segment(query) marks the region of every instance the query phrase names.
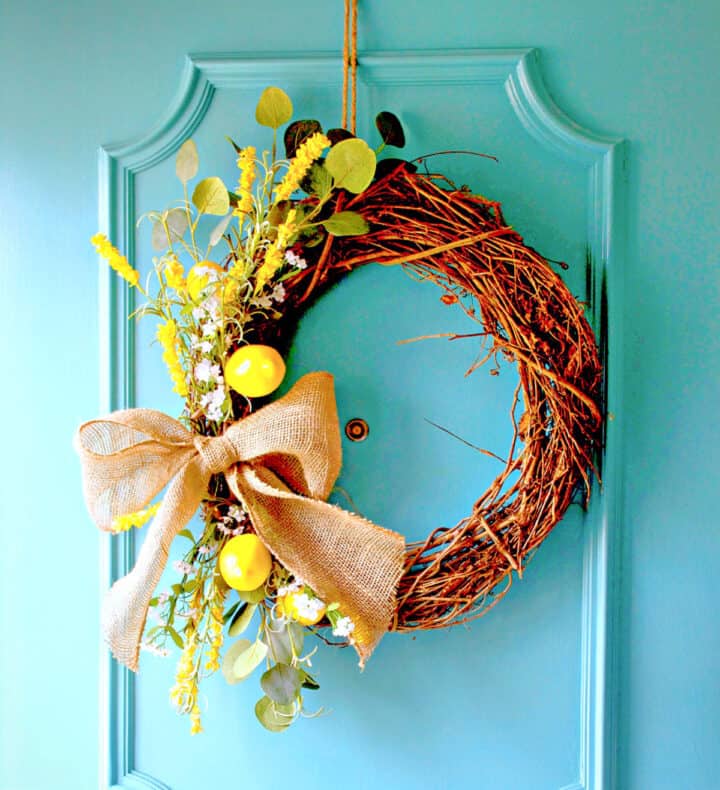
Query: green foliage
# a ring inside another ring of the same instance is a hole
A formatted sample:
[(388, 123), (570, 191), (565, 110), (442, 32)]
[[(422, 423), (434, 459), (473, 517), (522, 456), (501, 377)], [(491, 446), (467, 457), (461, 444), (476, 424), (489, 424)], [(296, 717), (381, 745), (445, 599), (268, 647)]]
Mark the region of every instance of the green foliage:
[(354, 138), (339, 142), (330, 149), (325, 162), (325, 166), (332, 176), (336, 187), (345, 189), (355, 194), (363, 192), (371, 183), (376, 170), (376, 154), (364, 141), (358, 138)]
[(239, 607), (229, 626), (228, 635), (232, 637), (240, 636), (248, 627), (257, 609), (257, 604), (245, 604)]
[(299, 695), (304, 678), (304, 673), (300, 670), (287, 664), (279, 663), (267, 670), (261, 677), (261, 686), (266, 695), (275, 702), (282, 705), (291, 705)]
[(385, 145), (390, 145), (400, 148), (404, 147), (406, 142), (404, 132), (401, 124), (397, 116), (391, 112), (387, 111), (383, 111), (376, 116), (375, 123)]
[(197, 184), (192, 196), (192, 201), (200, 214), (207, 214), (223, 216), (228, 212), (230, 207), (228, 191), (223, 182), (219, 177), (213, 176), (204, 179)]
[(317, 120), (310, 119), (296, 121), (289, 125), (284, 134), (284, 141), (286, 156), (289, 160), (294, 157), (298, 148), (303, 142), (314, 134), (322, 131), (322, 126)]
[(286, 93), (279, 88), (275, 87), (268, 87), (263, 92), (257, 104), (255, 116), (258, 123), (263, 126), (269, 127), (275, 130), (292, 119), (293, 107), (292, 102)]
[(184, 142), (178, 151), (176, 158), (176, 174), (180, 181), (184, 184), (196, 176), (199, 168), (199, 158), (197, 148), (193, 140), (189, 139)]
[(362, 235), (368, 232), (369, 228), (368, 223), (361, 214), (351, 211), (342, 211), (334, 214), (322, 223), (326, 230), (331, 234), (335, 236), (349, 236)]
[(266, 695), (258, 701), (255, 707), (255, 712), (256, 716), (262, 725), (271, 732), (282, 732), (293, 722), (295, 715), (295, 709), (294, 705), (280, 705), (276, 703), (268, 697)]

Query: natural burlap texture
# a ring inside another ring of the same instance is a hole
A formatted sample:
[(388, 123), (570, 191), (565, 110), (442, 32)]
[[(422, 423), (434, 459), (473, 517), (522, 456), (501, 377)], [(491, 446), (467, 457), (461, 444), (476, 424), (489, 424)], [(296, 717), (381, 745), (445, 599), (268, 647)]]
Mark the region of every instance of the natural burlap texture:
[(355, 621), (356, 648), (363, 664), (387, 629), (395, 609), (397, 587), (404, 565), (404, 537), (325, 502), (341, 467), (341, 447), (332, 376), (327, 373), (311, 373), (300, 379), (287, 395), (232, 425), (219, 437), (194, 436), (177, 421), (160, 412), (144, 409), (123, 410), (81, 426), (75, 440), (82, 464), (84, 494), (90, 514), (100, 528), (108, 531), (115, 517), (140, 510), (169, 483), (164, 499), (145, 537), (133, 570), (109, 589), (102, 610), (103, 633), (114, 656), (131, 669), (137, 670), (139, 649), (150, 599), (165, 567), (172, 540), (190, 520), (207, 493), (211, 475), (224, 472), (233, 491), (247, 509), (257, 534), (280, 562), (328, 602), (339, 602), (341, 610)]

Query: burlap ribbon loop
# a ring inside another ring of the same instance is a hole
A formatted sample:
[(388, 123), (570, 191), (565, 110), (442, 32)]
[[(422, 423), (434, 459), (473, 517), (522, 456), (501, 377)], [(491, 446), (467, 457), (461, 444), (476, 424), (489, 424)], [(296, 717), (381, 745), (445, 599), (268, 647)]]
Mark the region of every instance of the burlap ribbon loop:
[(388, 627), (395, 609), (397, 585), (403, 570), (404, 537), (325, 502), (340, 471), (341, 447), (332, 376), (324, 372), (303, 376), (287, 395), (229, 427), (221, 437), (195, 436), (169, 416), (153, 410), (135, 409), (115, 412), (107, 418), (86, 423), (79, 430), (75, 442), (81, 458), (85, 499), (91, 516), (101, 529), (109, 530), (115, 517), (142, 509), (167, 485), (163, 501), (146, 535), (134, 568), (108, 591), (102, 610), (103, 633), (114, 656), (131, 669), (137, 670), (139, 649), (150, 599), (166, 565), (171, 542), (191, 518), (206, 495), (211, 475), (225, 473), (232, 490), (249, 512), (255, 531), (268, 548), (290, 571), (314, 589), (326, 602), (336, 602), (355, 623), (355, 645), (363, 665)]

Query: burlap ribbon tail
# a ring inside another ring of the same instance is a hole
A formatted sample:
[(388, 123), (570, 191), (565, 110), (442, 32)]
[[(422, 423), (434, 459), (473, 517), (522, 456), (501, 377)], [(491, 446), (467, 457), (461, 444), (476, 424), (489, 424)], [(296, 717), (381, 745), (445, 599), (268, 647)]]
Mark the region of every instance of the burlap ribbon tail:
[(207, 493), (211, 475), (224, 473), (232, 490), (249, 513), (254, 528), (261, 540), (286, 568), (311, 587), (325, 602), (336, 602), (355, 624), (355, 645), (363, 665), (387, 629), (395, 610), (397, 585), (403, 570), (404, 537), (325, 501), (341, 469), (341, 446), (332, 375), (323, 372), (309, 374), (300, 379), (287, 395), (228, 427), (223, 436), (207, 437), (193, 434), (177, 421), (161, 412), (145, 409), (122, 410), (80, 426), (75, 443), (81, 458), (85, 499), (92, 518), (101, 529), (109, 530), (115, 517), (143, 509), (164, 487), (166, 492), (142, 544), (134, 568), (109, 589), (102, 607), (102, 630), (113, 655), (132, 670), (137, 670), (140, 644), (150, 600), (164, 570), (173, 538), (186, 526)]

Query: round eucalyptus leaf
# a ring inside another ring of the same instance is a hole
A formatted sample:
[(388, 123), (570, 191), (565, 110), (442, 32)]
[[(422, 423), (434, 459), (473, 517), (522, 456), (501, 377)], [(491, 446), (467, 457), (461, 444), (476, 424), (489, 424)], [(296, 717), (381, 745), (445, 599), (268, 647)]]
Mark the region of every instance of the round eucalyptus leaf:
[(234, 664), (236, 659), (250, 648), (252, 644), (248, 639), (240, 639), (230, 646), (227, 650), (224, 655), (221, 669), (226, 681), (230, 684), (237, 684), (242, 678), (236, 677), (233, 670)]
[(387, 111), (383, 111), (378, 114), (375, 119), (376, 125), (385, 144), (400, 148), (404, 147), (406, 142), (404, 132), (401, 124), (397, 116), (391, 112)]
[(354, 138), (339, 142), (330, 149), (324, 165), (334, 178), (336, 187), (345, 189), (353, 193), (358, 194), (364, 191), (372, 181), (376, 167), (376, 154), (362, 139)]
[(255, 710), (256, 717), (265, 728), (272, 732), (282, 732), (290, 726), (294, 719), (294, 705), (285, 706), (276, 704), (269, 697), (265, 696), (256, 703)]
[(280, 663), (272, 667), (261, 676), (261, 686), (266, 695), (275, 702), (282, 705), (291, 705), (299, 694), (304, 678), (304, 673), (292, 666)]
[(263, 91), (256, 108), (256, 119), (259, 124), (265, 126), (275, 129), (290, 121), (293, 112), (293, 108), (291, 100), (285, 92), (279, 88), (275, 87), (268, 87)]
[(192, 201), (200, 214), (207, 214), (223, 216), (228, 213), (230, 207), (228, 191), (223, 182), (219, 177), (213, 176), (202, 180), (196, 186), (192, 196)]
[(183, 143), (178, 151), (176, 158), (176, 173), (180, 181), (185, 184), (197, 175), (199, 164), (199, 158), (197, 148), (193, 140), (189, 139)]

